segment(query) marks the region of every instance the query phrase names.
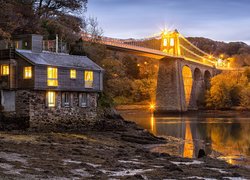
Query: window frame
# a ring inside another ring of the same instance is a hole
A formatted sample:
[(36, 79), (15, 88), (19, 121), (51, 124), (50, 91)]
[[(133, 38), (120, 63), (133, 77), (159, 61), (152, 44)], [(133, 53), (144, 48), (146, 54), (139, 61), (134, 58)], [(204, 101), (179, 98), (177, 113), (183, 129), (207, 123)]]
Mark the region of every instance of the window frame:
[[(57, 96), (56, 98), (57, 95), (55, 91), (48, 91), (46, 95), (46, 106), (49, 108), (55, 108), (57, 104)], [(52, 95), (53, 93), (53, 97)]]
[[(8, 64), (1, 64), (1, 68), (0, 72), (1, 76), (9, 76), (10, 74), (10, 65)], [(7, 68), (7, 73), (3, 73), (6, 71), (6, 68), (4, 71), (4, 67), (8, 67)]]
[[(84, 93), (79, 93), (79, 98), (78, 96), (79, 100), (79, 107), (83, 107), (84, 108), (88, 107), (88, 94), (83, 92)], [(85, 97), (85, 102), (83, 102), (83, 98)]]
[[(76, 69), (70, 69), (70, 79), (76, 79), (77, 77), (77, 73)], [(74, 73), (73, 74), (73, 72), (74, 72)], [(74, 76), (73, 77), (73, 75), (74, 75)]]
[[(47, 66), (47, 86), (54, 87), (58, 87), (58, 69), (57, 67), (53, 67), (49, 66), (48, 68)], [(51, 74), (49, 74), (49, 69), (51, 69)], [(57, 75), (54, 77), (52, 76)]]
[[(32, 71), (33, 72), (32, 66), (25, 66), (23, 69), (23, 75), (24, 77), (22, 78), (27, 79), (32, 79), (33, 75)], [(26, 69), (26, 68), (30, 68), (30, 72)], [(25, 73), (28, 72), (28, 74)], [(27, 70), (27, 71), (26, 72), (26, 70)], [(30, 76), (27, 76), (28, 75)]]
[[(94, 88), (94, 71), (90, 70), (85, 70), (84, 73), (84, 87), (90, 89)], [(86, 80), (87, 78), (87, 73), (91, 73), (92, 76), (91, 77), (92, 80)]]
[[(69, 92), (62, 92), (61, 96), (62, 100), (62, 107), (71, 107), (73, 103), (72, 100), (73, 98), (71, 93)], [(66, 98), (68, 100), (66, 103)]]

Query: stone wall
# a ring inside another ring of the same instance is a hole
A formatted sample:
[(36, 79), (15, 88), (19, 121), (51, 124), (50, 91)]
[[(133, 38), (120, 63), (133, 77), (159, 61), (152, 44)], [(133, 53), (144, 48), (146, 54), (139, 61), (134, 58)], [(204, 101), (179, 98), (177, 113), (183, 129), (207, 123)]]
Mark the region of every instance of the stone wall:
[[(166, 58), (160, 60), (159, 67), (157, 86), (156, 95), (156, 109), (155, 113), (176, 112), (184, 112), (188, 110), (197, 110), (199, 104), (198, 102), (200, 97), (202, 97), (205, 93), (206, 84), (205, 73), (209, 73), (211, 77), (221, 72), (214, 68), (194, 62), (189, 61), (179, 58)], [(184, 66), (186, 66), (190, 68), (192, 72), (193, 85), (192, 86), (191, 97), (189, 103), (185, 103), (184, 80), (182, 75), (182, 71)]]
[(46, 91), (17, 90), (16, 93), (16, 111), (8, 114), (8, 119), (13, 119), (12, 122), (16, 122), (15, 119), (25, 119), (27, 125), (30, 129), (47, 130), (74, 130), (87, 129), (93, 127), (97, 120), (97, 105), (98, 93), (88, 93), (88, 103), (87, 107), (79, 107), (79, 99), (78, 97), (79, 93), (75, 92), (70, 92), (72, 97), (72, 104), (68, 107), (63, 107), (61, 100), (61, 92), (56, 92), (56, 107), (52, 108), (46, 106)]

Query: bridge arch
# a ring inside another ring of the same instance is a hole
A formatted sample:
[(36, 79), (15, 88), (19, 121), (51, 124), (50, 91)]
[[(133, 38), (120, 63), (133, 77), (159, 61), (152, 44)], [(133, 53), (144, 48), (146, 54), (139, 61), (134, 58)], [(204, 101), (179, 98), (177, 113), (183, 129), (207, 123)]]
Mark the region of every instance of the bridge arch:
[(194, 110), (198, 109), (199, 106), (201, 106), (202, 98), (203, 100), (204, 90), (204, 84), (202, 72), (200, 68), (196, 67), (194, 70), (193, 76), (194, 76), (193, 86), (192, 93), (191, 101), (192, 103), (189, 108), (190, 109)]
[(194, 73), (194, 80), (197, 81), (201, 81), (202, 79), (202, 73), (200, 69), (199, 68), (195, 68)]
[(182, 68), (182, 74), (184, 89), (184, 93), (186, 105), (186, 107), (188, 107), (190, 103), (192, 89), (193, 83), (193, 75), (192, 71), (190, 67), (186, 65), (185, 64)]
[(211, 73), (209, 72), (211, 71), (206, 70), (204, 73), (204, 80), (205, 88), (207, 91), (210, 87), (211, 86), (210, 81), (212, 77)]

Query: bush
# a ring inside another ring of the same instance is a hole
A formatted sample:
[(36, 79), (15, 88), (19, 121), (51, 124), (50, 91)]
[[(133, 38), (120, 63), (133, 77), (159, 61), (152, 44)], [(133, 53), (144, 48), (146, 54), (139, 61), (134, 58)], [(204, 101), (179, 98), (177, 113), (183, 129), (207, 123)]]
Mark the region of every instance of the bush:
[(225, 72), (216, 76), (211, 79), (211, 87), (206, 96), (206, 106), (209, 108), (221, 109), (230, 108), (230, 107), (240, 105), (241, 101), (241, 96), (242, 90), (248, 83), (248, 79), (245, 75), (244, 73), (236, 72)]
[(246, 85), (245, 89), (244, 87), (241, 93), (240, 100), (240, 102), (241, 106), (246, 107), (250, 107), (250, 82), (247, 87)]

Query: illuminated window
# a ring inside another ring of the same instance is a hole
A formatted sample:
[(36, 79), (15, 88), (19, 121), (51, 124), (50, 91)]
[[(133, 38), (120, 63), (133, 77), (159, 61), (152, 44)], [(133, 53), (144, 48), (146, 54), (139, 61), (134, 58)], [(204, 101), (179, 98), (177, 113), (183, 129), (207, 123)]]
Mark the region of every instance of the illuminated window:
[(32, 67), (31, 66), (29, 67), (24, 67), (24, 79), (28, 79), (32, 78)]
[(70, 71), (70, 78), (72, 79), (76, 79), (76, 70), (72, 69)]
[(6, 76), (9, 75), (9, 65), (1, 65), (1, 74), (2, 76)]
[(174, 44), (174, 38), (171, 38), (170, 41), (170, 46), (172, 46), (173, 48)]
[(87, 107), (87, 94), (85, 93), (80, 93), (79, 96), (79, 106), (82, 107)]
[(85, 88), (93, 88), (93, 71), (85, 71)]
[(58, 73), (57, 68), (49, 67), (47, 69), (47, 74), (48, 80), (47, 82), (48, 86), (58, 86)]
[(167, 45), (167, 39), (163, 39), (163, 46), (166, 47)]
[(56, 93), (52, 91), (49, 91), (47, 94), (47, 100), (48, 104), (47, 102), (48, 106), (49, 107), (55, 107), (56, 105)]
[(19, 42), (17, 41), (15, 41), (15, 48), (18, 49), (19, 49)]

